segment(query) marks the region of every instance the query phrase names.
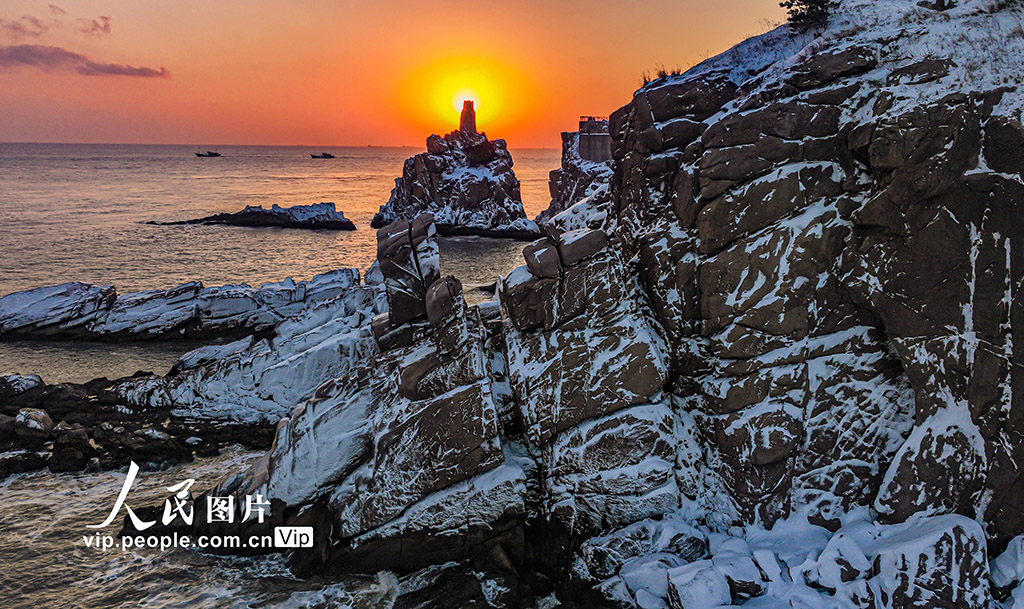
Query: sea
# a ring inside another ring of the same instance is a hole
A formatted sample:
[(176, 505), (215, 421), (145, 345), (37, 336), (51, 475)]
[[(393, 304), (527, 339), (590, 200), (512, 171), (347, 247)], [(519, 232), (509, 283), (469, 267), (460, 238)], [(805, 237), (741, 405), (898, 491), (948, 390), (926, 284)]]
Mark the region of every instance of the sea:
[[(376, 238), (369, 220), (388, 197), (406, 159), (421, 150), (413, 148), (215, 146), (220, 158), (197, 158), (191, 146), (0, 144), (0, 294), (76, 280), (115, 286), (120, 293), (172, 287), (196, 279), (207, 285), (243, 284), (256, 285), (291, 277), (298, 281), (341, 267), (367, 268), (375, 258)], [(84, 543), (112, 507), (125, 479), (126, 472), (54, 474), (44, 470), (0, 479), (0, 606), (6, 609), (67, 608), (326, 608), (387, 609), (398, 595), (419, 585), (418, 581), (383, 572), (373, 576), (300, 579), (292, 575), (280, 555), (261, 557), (225, 557), (184, 549), (101, 550)], [(186, 341), (95, 343), (76, 341), (0, 341), (0, 374), (39, 374), (46, 382), (82, 382), (99, 377), (116, 378), (141, 370), (164, 372), (184, 353), (202, 344)], [(358, 226), (353, 232), (211, 226), (158, 226), (146, 222), (183, 220), (238, 210), (247, 205), (293, 205), (332, 201)], [(468, 289), (489, 284), (521, 262), (522, 242), (471, 237), (441, 239), (442, 273), (457, 275)], [(127, 500), (128, 506), (154, 505), (169, 496), (168, 487), (192, 478), (199, 493), (258, 459), (259, 453), (231, 447), (220, 455), (158, 471), (141, 473)], [(559, 165), (559, 150), (512, 150), (526, 212), (532, 218), (549, 204), (547, 173)], [(335, 159), (310, 159), (310, 153), (335, 153)], [(114, 535), (119, 527), (113, 523), (100, 533)]]
[[(207, 285), (247, 284), (255, 286), (289, 277), (300, 281), (343, 266), (365, 270), (375, 259), (376, 239), (369, 220), (387, 200), (406, 159), (422, 149), (378, 147), (314, 147), (224, 146), (206, 147), (223, 154), (217, 158), (196, 158), (195, 147), (164, 145), (0, 144), (0, 294), (73, 281), (115, 286), (119, 293), (173, 287), (195, 279)], [(98, 377), (117, 378), (141, 370), (166, 372), (181, 354), (201, 345), (184, 341), (101, 344), (53, 341), (0, 341), (0, 374), (40, 374), (46, 382), (84, 382)], [(239, 210), (248, 205), (297, 205), (331, 201), (357, 225), (356, 232), (190, 225), (163, 226), (146, 223), (183, 220)], [(474, 298), (482, 297), (472, 288), (491, 284), (502, 274), (521, 263), (522, 242), (474, 237), (454, 237), (441, 239), (442, 273), (458, 276)], [(559, 166), (560, 151), (552, 149), (513, 149), (514, 168), (520, 181), (525, 212), (532, 218), (549, 204), (548, 173)], [(331, 152), (335, 159), (311, 159), (310, 153)]]

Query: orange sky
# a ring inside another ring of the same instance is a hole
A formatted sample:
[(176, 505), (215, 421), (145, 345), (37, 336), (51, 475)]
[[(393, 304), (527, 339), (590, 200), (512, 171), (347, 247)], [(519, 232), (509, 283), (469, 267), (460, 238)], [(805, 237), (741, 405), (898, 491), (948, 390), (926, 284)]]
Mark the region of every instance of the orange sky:
[[(505, 137), (513, 147), (558, 147), (558, 132), (572, 128), (579, 114), (606, 114), (629, 101), (645, 70), (689, 66), (765, 29), (765, 23), (785, 18), (775, 0), (533, 1), (380, 0), (369, 2), (310, 0), (293, 3), (265, 0), (178, 0), (174, 2), (55, 0), (56, 10), (41, 1), (3, 0), (0, 9), (0, 141), (168, 143), (193, 144), (422, 145), (427, 134), (455, 129), (459, 118), (454, 105), (460, 90), (478, 96), (478, 125), (492, 137)], [(58, 48), (77, 55), (52, 59), (48, 69), (31, 64), (22, 56), (55, 52), (18, 48), (18, 59), (4, 58), (3, 49), (23, 45)], [(107, 69), (106, 64), (168, 70), (170, 78), (79, 73)], [(108, 33), (98, 17), (110, 16)]]

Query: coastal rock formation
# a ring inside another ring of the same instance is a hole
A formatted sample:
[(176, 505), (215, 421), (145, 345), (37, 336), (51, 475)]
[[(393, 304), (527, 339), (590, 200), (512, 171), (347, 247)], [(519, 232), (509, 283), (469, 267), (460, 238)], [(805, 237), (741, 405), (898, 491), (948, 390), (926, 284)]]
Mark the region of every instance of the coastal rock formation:
[(36, 337), (90, 339), (117, 339), (130, 338), (134, 340), (180, 338), (202, 339), (245, 336), (270, 329), (283, 320), (295, 316), (313, 304), (330, 300), (359, 283), (359, 273), (354, 269), (340, 269), (319, 275), (308, 281), (296, 282), (290, 279), (253, 288), (247, 285), (206, 287), (200, 282), (192, 282), (167, 290), (155, 290), (119, 295), (114, 287), (77, 282), (27, 290), (0, 297), (0, 337)]
[(119, 468), (133, 460), (142, 463), (165, 463), (191, 460), (193, 454), (210, 455), (226, 444), (240, 443), (252, 448), (266, 448), (272, 442), (274, 425), (300, 401), (310, 398), (321, 383), (353, 372), (368, 363), (377, 350), (369, 322), (387, 306), (380, 280), (371, 271), (364, 285), (353, 268), (337, 273), (345, 282), (336, 281), (339, 292), (328, 299), (325, 291), (301, 308), (289, 308), (292, 316), (238, 341), (201, 348), (185, 354), (165, 377), (146, 372), (113, 381), (103, 378), (80, 384), (47, 385), (37, 376), (0, 376), (0, 476), (47, 467), (54, 471)]
[[(466, 307), (456, 278), (440, 278), (427, 217), (380, 230), (378, 256), (391, 308), (371, 322), (379, 352), (368, 366), (322, 386), (279, 425), (274, 447), (263, 463), (220, 484), (216, 494), (259, 492), (274, 500), (272, 523), (315, 526), (314, 548), (291, 555), (296, 570), (407, 571), (444, 563), (451, 572), (426, 598), (458, 584), (500, 607), (548, 605), (690, 609), (732, 606), (980, 609), (1023, 596), (1024, 433), (1021, 382), (1024, 312), (1016, 293), (1023, 280), (1022, 243), (1024, 66), (1023, 8), (1013, 3), (967, 0), (940, 13), (908, 0), (842, 2), (824, 32), (796, 34), (783, 26), (682, 73), (650, 82), (610, 118), (616, 169), (604, 218), (588, 219), (586, 205), (524, 248), (524, 264), (500, 280), (497, 303)], [(249, 522), (228, 530), (261, 531)]]
[(323, 202), (314, 204), (293, 206), (284, 208), (274, 203), (268, 210), (262, 206), (246, 206), (243, 210), (232, 213), (222, 213), (196, 219), (170, 222), (150, 222), (151, 224), (166, 225), (188, 225), (192, 224), (213, 225), (225, 225), (249, 227), (272, 227), (331, 230), (356, 230), (354, 223), (345, 217), (343, 212), (336, 210), (334, 202)]
[(504, 140), (489, 140), (484, 133), (477, 133), (472, 101), (466, 101), (459, 129), (444, 136), (432, 135), (427, 139), (427, 151), (406, 160), (402, 177), (397, 178), (389, 200), (374, 217), (371, 226), (378, 228), (401, 219), (410, 220), (424, 212), (432, 214), (442, 235), (474, 235), (531, 239), (540, 234), (536, 224), (528, 219), (522, 205), (519, 182), (513, 171), (513, 161)]
[(267, 448), (272, 438), (272, 425), (265, 422), (225, 421), (213, 424), (205, 420), (177, 415), (169, 406), (149, 405), (130, 405), (124, 394), (125, 389), (157, 378), (147, 373), (112, 382), (102, 378), (82, 384), (48, 385), (37, 377), (0, 376), (0, 479), (11, 474), (47, 468), (54, 472), (112, 469), (123, 467), (133, 460), (145, 467), (155, 467), (192, 460), (194, 455), (215, 455), (221, 446), (241, 444), (253, 449)]
[[(556, 216), (584, 199), (610, 201), (610, 183), (613, 172), (611, 162), (584, 159), (580, 153), (580, 132), (562, 132), (562, 151), (560, 168), (549, 172), (549, 189), (552, 200), (548, 207), (534, 219), (539, 224), (546, 224)], [(588, 212), (587, 217), (594, 216)]]

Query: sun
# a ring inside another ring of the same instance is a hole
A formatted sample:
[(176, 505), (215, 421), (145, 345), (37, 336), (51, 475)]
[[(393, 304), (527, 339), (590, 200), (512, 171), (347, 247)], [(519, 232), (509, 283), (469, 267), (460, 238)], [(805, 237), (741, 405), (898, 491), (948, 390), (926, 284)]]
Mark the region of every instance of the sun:
[(479, 130), (489, 133), (508, 133), (509, 127), (522, 124), (540, 107), (533, 83), (524, 71), (497, 59), (468, 53), (437, 56), (411, 65), (404, 76), (396, 80), (396, 106), (419, 134), (441, 133), (458, 128), (460, 116), (465, 99), (473, 101)]
[(455, 111), (461, 113), (465, 101), (468, 100), (473, 102), (476, 110), (480, 111), (480, 95), (471, 89), (461, 89), (456, 91), (452, 97), (452, 106)]

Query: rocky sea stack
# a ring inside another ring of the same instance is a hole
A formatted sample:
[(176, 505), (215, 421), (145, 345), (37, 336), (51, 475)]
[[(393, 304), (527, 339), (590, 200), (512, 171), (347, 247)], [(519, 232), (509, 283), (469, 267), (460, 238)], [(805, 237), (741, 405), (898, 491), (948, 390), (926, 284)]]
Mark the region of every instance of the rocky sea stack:
[(437, 223), (437, 230), (443, 235), (473, 235), (530, 239), (540, 235), (535, 223), (527, 219), (522, 203), (519, 182), (513, 171), (513, 161), (504, 140), (489, 140), (484, 133), (477, 132), (473, 102), (465, 101), (459, 129), (444, 136), (432, 135), (427, 138), (427, 151), (406, 160), (401, 178), (397, 178), (389, 200), (372, 219), (371, 227), (379, 228), (398, 220), (411, 220), (421, 213), (432, 213)]
[[(651, 81), (609, 119), (615, 172), (601, 204), (554, 216), (544, 238), (526, 246), (525, 264), (501, 279), (497, 301), (467, 307), (457, 278), (440, 276), (433, 219), (425, 214), (378, 231), (378, 261), (388, 307), (371, 321), (373, 348), (348, 374), (327, 378), (277, 426), (273, 448), (259, 464), (222, 482), (215, 495), (260, 493), (274, 502), (271, 523), (315, 527), (315, 546), (290, 556), (297, 572), (420, 571), (419, 589), (397, 599), (395, 607), (603, 607), (705, 609), (728, 606), (887, 609), (1011, 607), (1024, 596), (1024, 308), (1016, 297), (1024, 277), (1023, 183), (1024, 11), (1018, 2), (965, 0), (942, 12), (909, 0), (846, 0), (823, 31), (798, 34), (783, 26), (678, 75)], [(432, 139), (431, 152), (411, 159), (392, 201), (427, 201), (408, 194), (467, 171), (476, 136), (464, 133)], [(235, 524), (245, 535), (259, 527)]]

